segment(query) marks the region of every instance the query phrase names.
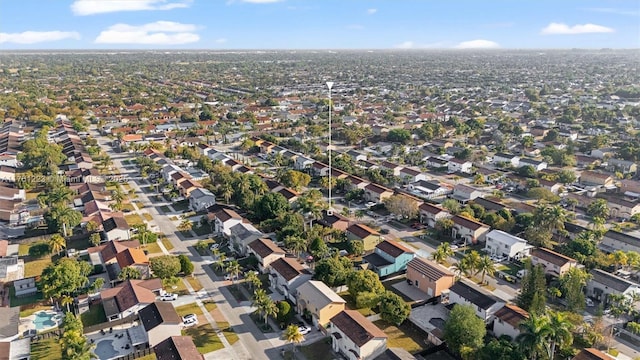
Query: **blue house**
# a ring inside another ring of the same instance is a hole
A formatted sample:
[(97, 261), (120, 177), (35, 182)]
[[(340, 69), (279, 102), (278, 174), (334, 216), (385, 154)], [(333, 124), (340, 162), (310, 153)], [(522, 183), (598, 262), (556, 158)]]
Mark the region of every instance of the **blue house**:
[(363, 262), (367, 268), (377, 273), (381, 277), (387, 276), (399, 272), (406, 271), (408, 263), (415, 257), (415, 253), (411, 250), (395, 241), (385, 240), (374, 247), (374, 252), (363, 257)]

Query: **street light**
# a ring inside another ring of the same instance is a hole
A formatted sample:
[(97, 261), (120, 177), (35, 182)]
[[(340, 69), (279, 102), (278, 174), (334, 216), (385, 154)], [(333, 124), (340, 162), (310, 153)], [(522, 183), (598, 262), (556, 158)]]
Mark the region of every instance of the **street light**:
[(325, 82), (329, 90), (329, 113), (328, 111), (329, 119), (329, 124), (328, 147), (328, 165), (329, 169), (328, 174), (328, 197), (329, 207), (327, 211), (327, 215), (329, 216), (333, 215), (332, 202), (332, 198), (331, 194), (332, 190), (332, 169), (331, 142), (332, 136), (331, 138), (332, 126), (332, 114), (331, 110), (332, 106), (331, 93), (333, 85), (333, 82)]

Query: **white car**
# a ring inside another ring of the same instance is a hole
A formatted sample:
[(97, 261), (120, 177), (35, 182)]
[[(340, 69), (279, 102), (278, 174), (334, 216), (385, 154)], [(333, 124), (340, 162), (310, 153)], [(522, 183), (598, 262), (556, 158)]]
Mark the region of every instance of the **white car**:
[(452, 250), (456, 250), (459, 249), (458, 245), (452, 244), (454, 245), (450, 245), (450, 249)]
[(590, 307), (595, 306), (595, 304), (592, 299), (588, 298), (586, 298), (586, 305)]
[(298, 325), (298, 331), (303, 335), (305, 335), (311, 332), (311, 328), (307, 327), (303, 322), (300, 322), (296, 325)]
[(367, 202), (365, 206), (368, 208), (370, 208), (376, 205), (376, 203), (374, 202), (369, 201), (371, 202)]
[(160, 298), (161, 301), (173, 301), (177, 300), (178, 296), (177, 294), (171, 293), (166, 293), (160, 296)]
[(214, 243), (210, 246), (210, 250), (213, 251), (214, 251), (214, 250), (219, 248), (219, 244), (218, 243)]
[(198, 324), (197, 316), (194, 314), (189, 314), (187, 315), (186, 315), (182, 318), (183, 324), (186, 327), (193, 326)]

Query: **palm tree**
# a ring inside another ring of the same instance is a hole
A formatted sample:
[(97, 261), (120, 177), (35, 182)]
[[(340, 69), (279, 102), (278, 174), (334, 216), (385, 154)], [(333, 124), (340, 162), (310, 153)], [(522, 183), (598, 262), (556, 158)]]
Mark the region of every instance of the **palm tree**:
[(548, 341), (551, 331), (548, 318), (544, 316), (540, 317), (534, 314), (529, 314), (529, 318), (519, 324), (520, 334), (516, 337), (516, 341), (519, 345), (520, 349), (526, 354), (529, 359), (535, 360), (548, 354), (549, 352), (549, 345)]
[(300, 343), (304, 340), (304, 336), (300, 333), (298, 325), (292, 324), (288, 326), (283, 334), (283, 336), (286, 341), (287, 342), (292, 344), (292, 351), (295, 352), (295, 345)]
[(193, 227), (193, 223), (189, 220), (187, 219), (185, 219), (178, 225), (177, 230), (183, 232), (187, 232), (191, 231)]
[(52, 235), (48, 242), (51, 250), (51, 252), (57, 253), (55, 254), (60, 255), (61, 251), (66, 247), (66, 241), (64, 237), (59, 234), (55, 233), (57, 234)]
[(468, 270), (476, 275), (479, 271), (478, 270), (481, 259), (480, 255), (477, 251), (473, 250), (464, 256), (464, 258), (460, 261), (462, 261), (466, 262), (468, 266)]
[(570, 344), (573, 342), (572, 329), (572, 325), (567, 319), (565, 314), (560, 312), (549, 312), (549, 326), (550, 330), (549, 335), (549, 339), (551, 343), (549, 355), (550, 360), (554, 360), (556, 345), (560, 345), (561, 347), (565, 344)]
[(126, 195), (125, 194), (119, 186), (117, 186), (111, 193), (111, 197), (112, 199), (115, 203), (115, 207), (111, 208), (115, 210), (113, 211), (118, 211), (122, 209), (122, 205), (125, 199), (126, 199)]
[(258, 288), (262, 285), (262, 282), (254, 271), (249, 271), (251, 272), (248, 272), (245, 278), (245, 281), (249, 283), (251, 286), (251, 290)]
[(226, 259), (226, 254), (219, 251), (219, 249), (214, 249), (213, 254), (216, 259), (215, 264), (216, 266), (219, 270), (223, 270), (225, 261)]
[(454, 255), (454, 251), (453, 250), (448, 242), (443, 242), (438, 246), (436, 250), (431, 256), (433, 260), (440, 264), (444, 263), (448, 258)]
[(134, 229), (138, 230), (137, 231), (137, 237), (140, 241), (142, 244), (144, 246), (150, 238), (153, 233), (148, 229), (148, 225), (145, 223), (142, 224), (134, 225)]
[(284, 241), (286, 245), (291, 251), (295, 251), (297, 255), (298, 258), (300, 258), (301, 252), (305, 250), (307, 247), (307, 243), (305, 239), (303, 237), (299, 236), (292, 235), (288, 235), (284, 240)]
[(222, 183), (220, 190), (220, 194), (223, 198), (225, 201), (225, 203), (229, 203), (230, 200), (234, 193), (234, 189), (230, 183), (224, 183), (223, 185)]
[(241, 271), (241, 268), (238, 262), (234, 260), (234, 261), (229, 262), (226, 267), (227, 272), (228, 272), (231, 277), (232, 283), (233, 281), (234, 283), (238, 276)]
[(67, 310), (67, 312), (70, 312), (70, 308), (69, 307), (74, 301), (73, 297), (70, 296), (65, 294), (64, 296), (63, 294), (60, 300), (60, 305), (62, 306), (66, 306)]
[(467, 262), (463, 261), (458, 261), (460, 262), (455, 263), (452, 267), (458, 279), (462, 277), (462, 275), (468, 276), (469, 272), (469, 268)]
[(82, 214), (79, 212), (65, 205), (57, 205), (53, 206), (50, 210), (50, 217), (55, 220), (58, 226), (58, 231), (62, 233), (63, 236), (67, 236), (68, 230), (74, 227), (79, 224), (82, 218)]
[(262, 305), (260, 310), (263, 314), (265, 323), (265, 325), (267, 325), (268, 317), (271, 316), (275, 317), (276, 316), (278, 312), (278, 308), (271, 298), (267, 297), (267, 299), (264, 303), (260, 304)]
[(480, 258), (477, 269), (477, 273), (481, 273), (482, 275), (481, 279), (481, 283), (484, 283), (485, 275), (487, 275), (492, 276), (495, 272), (496, 270), (493, 262), (489, 256), (485, 255)]

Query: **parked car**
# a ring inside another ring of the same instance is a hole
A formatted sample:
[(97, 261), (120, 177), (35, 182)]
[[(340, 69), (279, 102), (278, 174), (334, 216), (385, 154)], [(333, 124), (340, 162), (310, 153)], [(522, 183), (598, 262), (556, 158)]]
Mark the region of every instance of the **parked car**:
[(216, 249), (218, 249), (220, 245), (218, 243), (214, 243), (210, 246), (210, 250), (213, 251)]
[(303, 322), (299, 322), (297, 323), (299, 332), (303, 335), (305, 335), (311, 332), (311, 328), (307, 327)]
[(595, 304), (593, 300), (589, 298), (586, 298), (586, 306), (591, 307), (595, 306)]
[(166, 293), (160, 296), (160, 298), (161, 301), (173, 301), (177, 300), (178, 296), (177, 294), (171, 293)]
[(186, 327), (193, 326), (198, 324), (197, 316), (194, 314), (189, 314), (187, 315), (186, 315), (182, 318), (183, 324)]

